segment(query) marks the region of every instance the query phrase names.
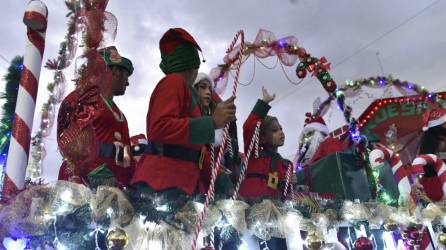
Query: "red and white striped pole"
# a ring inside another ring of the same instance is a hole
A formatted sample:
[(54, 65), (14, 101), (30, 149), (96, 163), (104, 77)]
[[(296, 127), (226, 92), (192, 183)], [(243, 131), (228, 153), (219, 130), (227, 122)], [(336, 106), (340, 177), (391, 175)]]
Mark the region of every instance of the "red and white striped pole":
[(6, 167), (6, 172), (2, 194), (2, 200), (7, 201), (15, 196), (24, 186), (30, 143), (31, 133), (38, 89), (38, 84), (42, 62), (44, 52), (48, 10), (45, 4), (39, 0), (34, 0), (29, 2), (24, 15), (23, 21), (27, 28), (27, 32), (28, 42), (25, 49), (23, 68), (18, 93), (11, 138)]

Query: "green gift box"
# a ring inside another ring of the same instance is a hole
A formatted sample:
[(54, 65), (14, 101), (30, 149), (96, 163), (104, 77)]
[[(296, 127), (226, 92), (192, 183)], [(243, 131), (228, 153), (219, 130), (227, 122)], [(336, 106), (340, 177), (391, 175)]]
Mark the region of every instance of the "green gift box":
[(362, 201), (367, 201), (372, 198), (365, 170), (360, 166), (358, 166), (358, 161), (354, 154), (349, 152), (338, 152), (321, 159), (307, 168), (297, 172), (298, 184), (309, 185), (311, 193), (312, 192), (336, 195), (336, 198), (342, 199), (353, 200), (358, 199)]
[[(334, 153), (314, 163), (309, 167), (301, 170), (297, 172), (298, 185), (308, 185), (311, 192), (326, 194), (332, 194), (340, 199), (368, 201), (372, 198), (370, 187), (365, 169), (363, 166), (358, 165), (358, 158), (351, 152), (347, 151)], [(391, 197), (397, 199), (399, 194), (397, 184), (393, 176), (390, 166), (387, 163), (379, 169), (381, 182), (384, 189)]]

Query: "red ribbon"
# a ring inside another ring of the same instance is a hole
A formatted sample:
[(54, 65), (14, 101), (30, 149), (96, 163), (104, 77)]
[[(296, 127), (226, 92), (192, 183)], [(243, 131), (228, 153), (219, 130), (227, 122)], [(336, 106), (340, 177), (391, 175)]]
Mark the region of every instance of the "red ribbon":
[[(47, 18), (40, 13), (33, 11), (28, 11), (26, 12), (25, 12), (23, 20), (28, 27), (36, 31), (41, 32), (45, 32), (47, 27)], [(29, 22), (33, 24), (34, 24), (39, 27), (30, 27), (27, 22)]]
[(312, 76), (316, 76), (323, 71), (329, 71), (330, 69), (330, 64), (325, 57), (321, 57), (318, 61), (313, 64), (309, 65), (307, 68), (309, 72), (313, 72), (312, 75)]

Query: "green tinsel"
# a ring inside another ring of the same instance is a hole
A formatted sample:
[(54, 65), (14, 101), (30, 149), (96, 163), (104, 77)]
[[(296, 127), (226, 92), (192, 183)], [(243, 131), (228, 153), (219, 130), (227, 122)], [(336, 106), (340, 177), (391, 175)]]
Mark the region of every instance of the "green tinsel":
[[(0, 154), (5, 155), (5, 157), (9, 149), (9, 144), (13, 122), (20, 80), (22, 68), (23, 68), (23, 57), (17, 55), (12, 61), (8, 68), (7, 73), (4, 77), (5, 85), (5, 90), (0, 95), (0, 99), (4, 99), (4, 103), (2, 107), (0, 123)], [(3, 187), (3, 181), (4, 169), (0, 169), (0, 199)]]
[(10, 67), (9, 65), (8, 71), (3, 80), (6, 82), (5, 88), (5, 92), (0, 94), (0, 99), (6, 100), (2, 107), (1, 117), (0, 124), (1, 122), (0, 129), (0, 137), (11, 131), (15, 109), (18, 91), (19, 84), (21, 75), (21, 71), (23, 66), (23, 57), (17, 56), (12, 60)]

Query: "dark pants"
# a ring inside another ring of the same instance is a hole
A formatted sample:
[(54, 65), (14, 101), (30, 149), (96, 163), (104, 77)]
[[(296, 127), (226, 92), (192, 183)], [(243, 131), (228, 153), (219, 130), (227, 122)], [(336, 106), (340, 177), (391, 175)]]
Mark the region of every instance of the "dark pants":
[[(266, 243), (268, 247), (268, 249), (273, 250), (287, 250), (286, 239), (272, 237), (270, 240), (266, 241)], [(259, 245), (259, 249), (264, 249), (266, 246), (264, 242), (260, 240)]]

